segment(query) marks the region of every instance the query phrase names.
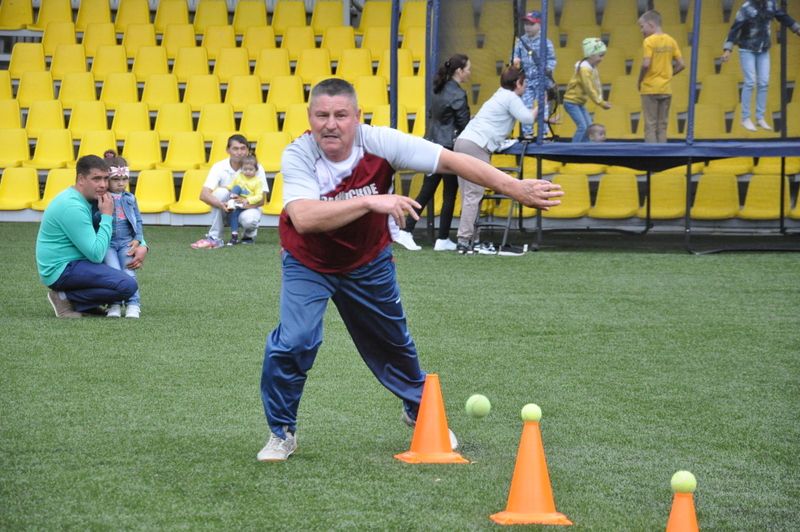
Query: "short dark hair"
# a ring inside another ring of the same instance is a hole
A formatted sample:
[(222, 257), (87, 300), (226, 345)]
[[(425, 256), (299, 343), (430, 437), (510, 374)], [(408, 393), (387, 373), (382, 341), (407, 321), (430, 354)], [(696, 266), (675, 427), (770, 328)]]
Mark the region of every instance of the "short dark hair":
[(515, 89), (519, 79), (524, 79), (525, 75), (524, 70), (513, 66), (510, 66), (501, 73), (500, 82), (501, 87), (509, 90), (513, 90)]
[(230, 149), (232, 142), (237, 142), (245, 145), (249, 147), (249, 143), (246, 137), (240, 134), (232, 134), (228, 139), (226, 147)]
[(108, 172), (109, 170), (106, 160), (96, 155), (87, 155), (78, 159), (76, 163), (76, 175), (88, 175), (91, 170), (95, 169)]
[(319, 82), (313, 87), (309, 96), (309, 104), (316, 98), (322, 95), (333, 96), (345, 95), (350, 97), (353, 101), (355, 107), (357, 107), (357, 98), (354, 86), (346, 80), (339, 78), (329, 78)]

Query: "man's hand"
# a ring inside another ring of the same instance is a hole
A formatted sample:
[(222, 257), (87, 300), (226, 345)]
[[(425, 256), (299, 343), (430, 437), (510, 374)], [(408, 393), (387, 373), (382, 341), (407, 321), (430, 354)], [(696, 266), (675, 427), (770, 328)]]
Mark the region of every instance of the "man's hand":
[(228, 213), (228, 212), (232, 212), (233, 209), (229, 209), (227, 203), (227, 202), (220, 201), (219, 204), (219, 208), (225, 212)]
[(410, 215), (414, 220), (419, 220), (419, 216), (414, 209), (418, 209), (422, 207), (414, 200), (405, 196), (390, 194), (382, 195), (368, 196), (370, 211), (391, 215), (400, 228), (405, 228), (405, 220), (406, 214)]
[(561, 201), (555, 198), (562, 197), (565, 193), (561, 190), (561, 186), (546, 180), (530, 179), (525, 179), (516, 181), (516, 185), (511, 195), (515, 199), (526, 206), (547, 210), (551, 207), (559, 205)]
[(98, 211), (102, 214), (112, 215), (114, 207), (114, 203), (109, 193), (105, 193), (97, 196)]
[(731, 53), (731, 51), (729, 50), (724, 50), (723, 54), (720, 57), (720, 61), (723, 63), (727, 62), (729, 60)]
[(136, 248), (139, 247), (140, 243), (138, 240), (134, 239), (129, 244), (129, 249), (127, 253), (128, 257), (133, 255)]
[(141, 268), (143, 263), (144, 259), (148, 252), (148, 248), (144, 246), (139, 246), (129, 252), (129, 254), (133, 257), (129, 264), (128, 264), (127, 268), (132, 270)]

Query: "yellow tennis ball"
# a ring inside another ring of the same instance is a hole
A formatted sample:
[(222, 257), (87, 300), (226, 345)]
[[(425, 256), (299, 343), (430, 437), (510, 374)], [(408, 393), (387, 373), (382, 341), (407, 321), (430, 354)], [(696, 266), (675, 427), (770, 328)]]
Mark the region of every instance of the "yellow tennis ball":
[(696, 490), (697, 482), (695, 477), (690, 471), (680, 470), (673, 475), (671, 479), (671, 486), (674, 493), (692, 493)]
[(541, 419), (542, 413), (541, 409), (537, 404), (529, 403), (524, 406), (521, 411), (521, 417), (523, 421), (537, 421), (537, 422)]
[(468, 415), (475, 418), (482, 418), (487, 416), (491, 409), (491, 404), (489, 400), (486, 396), (479, 394), (471, 395), (466, 402), (465, 408)]

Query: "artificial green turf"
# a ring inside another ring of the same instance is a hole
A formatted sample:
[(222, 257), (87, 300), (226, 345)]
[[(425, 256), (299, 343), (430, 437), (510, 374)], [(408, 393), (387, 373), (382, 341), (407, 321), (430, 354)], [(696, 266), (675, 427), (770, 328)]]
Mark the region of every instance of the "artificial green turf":
[[(487, 516), (504, 509), (521, 430), (519, 409), (531, 401), (543, 407), (542, 433), (557, 508), (584, 530), (664, 530), (671, 502), (669, 479), (676, 470), (689, 469), (699, 478), (695, 501), (702, 530), (794, 530), (800, 522), (800, 304), (797, 254), (726, 254), (698, 257), (679, 251), (551, 250), (516, 258), (395, 250), (403, 298), (424, 368), (440, 375), (450, 426), (458, 435), (470, 465), (406, 465), (392, 458), (409, 447), (412, 432), (400, 422), (400, 403), (377, 383), (356, 352), (332, 304), (326, 319), (326, 338), (301, 403), (297, 453), (285, 464), (260, 464), (254, 458), (267, 435), (258, 390), (265, 334), (277, 323), (279, 263), (275, 229), (263, 229), (257, 245), (209, 251), (189, 249), (201, 228), (147, 227), (147, 236), (154, 249), (140, 275), (144, 311), (140, 320), (55, 320), (36, 275), (33, 254), (37, 224), (0, 224), (0, 340), (0, 529), (332, 529), (455, 530), (496, 528)], [(462, 404), (474, 392), (492, 399), (492, 413), (482, 421), (466, 417)]]

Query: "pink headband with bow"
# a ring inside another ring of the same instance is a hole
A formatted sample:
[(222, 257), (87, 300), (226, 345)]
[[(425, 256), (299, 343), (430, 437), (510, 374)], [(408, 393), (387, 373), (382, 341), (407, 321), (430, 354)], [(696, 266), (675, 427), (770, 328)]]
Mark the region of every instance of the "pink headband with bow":
[(109, 177), (129, 177), (129, 168), (126, 166), (111, 166), (110, 168)]

